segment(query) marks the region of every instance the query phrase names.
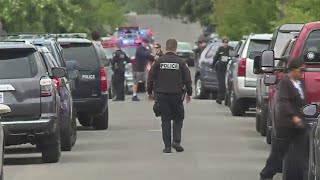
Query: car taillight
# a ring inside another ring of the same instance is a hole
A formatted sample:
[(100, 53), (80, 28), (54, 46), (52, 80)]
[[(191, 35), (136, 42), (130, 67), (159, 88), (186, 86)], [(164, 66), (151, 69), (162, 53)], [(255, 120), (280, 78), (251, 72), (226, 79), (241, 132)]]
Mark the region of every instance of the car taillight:
[(60, 92), (61, 80), (60, 78), (54, 78), (53, 81), (56, 88), (58, 92)]
[(101, 78), (100, 85), (101, 92), (106, 92), (108, 88), (107, 83), (107, 74), (105, 68), (103, 67), (104, 68), (100, 68), (100, 74)]
[(52, 95), (52, 90), (53, 92), (52, 85), (52, 80), (49, 78), (44, 77), (46, 78), (41, 78), (40, 82), (41, 96), (42, 97), (47, 97)]
[(238, 77), (244, 77), (246, 74), (246, 59), (245, 58), (241, 58), (239, 62), (238, 71)]

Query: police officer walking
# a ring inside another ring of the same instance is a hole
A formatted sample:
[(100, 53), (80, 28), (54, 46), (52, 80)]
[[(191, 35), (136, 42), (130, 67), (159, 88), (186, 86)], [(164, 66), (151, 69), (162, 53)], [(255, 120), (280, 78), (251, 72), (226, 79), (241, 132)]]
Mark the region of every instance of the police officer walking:
[(125, 99), (124, 87), (125, 75), (124, 77), (125, 71), (125, 63), (130, 63), (130, 60), (126, 54), (126, 53), (121, 50), (121, 45), (120, 43), (116, 43), (116, 50), (113, 54), (113, 57), (111, 62), (113, 73), (114, 71), (113, 78), (113, 83), (116, 95), (115, 99), (112, 101), (124, 101)]
[[(185, 62), (176, 55), (177, 45), (177, 41), (174, 39), (169, 39), (166, 43), (166, 51), (165, 55), (161, 57), (156, 61), (153, 64), (150, 70), (148, 78), (147, 85), (148, 100), (153, 100), (153, 95), (153, 91), (159, 104), (159, 110), (161, 118), (162, 124), (162, 136), (164, 143), (165, 147), (163, 150), (164, 153), (171, 153), (171, 148), (174, 148), (178, 152), (184, 151), (184, 148), (180, 145), (181, 141), (181, 132), (183, 124), (184, 114), (184, 105), (183, 107), (184, 96), (186, 99), (187, 104), (191, 101), (192, 91), (192, 83), (191, 78), (190, 71), (188, 67)], [(173, 141), (172, 143), (171, 136), (171, 121), (173, 121)], [(186, 90), (187, 96), (185, 96), (184, 88)]]
[(217, 51), (213, 61), (212, 68), (215, 68), (218, 81), (218, 93), (216, 102), (219, 104), (221, 104), (225, 97), (225, 90), (226, 92), (225, 83), (225, 78), (229, 55), (230, 50), (234, 50), (232, 49), (234, 48), (228, 45), (229, 39), (226, 37), (222, 38), (223, 46), (219, 47), (218, 51)]

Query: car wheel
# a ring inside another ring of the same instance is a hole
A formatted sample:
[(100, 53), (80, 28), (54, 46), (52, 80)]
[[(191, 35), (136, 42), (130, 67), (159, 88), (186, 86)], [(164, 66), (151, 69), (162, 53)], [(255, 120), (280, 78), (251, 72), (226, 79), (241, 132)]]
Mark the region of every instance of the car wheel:
[(271, 144), (272, 142), (272, 129), (268, 127), (266, 134), (266, 140), (267, 144)]
[(108, 111), (108, 106), (104, 113), (95, 118), (94, 117), (93, 124), (93, 128), (97, 130), (103, 130), (108, 129), (108, 118), (109, 120)]
[(92, 126), (92, 117), (87, 114), (84, 114), (80, 113), (82, 114), (79, 113), (78, 118), (79, 123), (84, 127), (88, 127)]
[(71, 137), (72, 141), (72, 146), (74, 146), (76, 142), (77, 138), (77, 123), (76, 118), (77, 120), (77, 114), (76, 110), (73, 110), (74, 114), (73, 115), (72, 122), (71, 127), (72, 125), (72, 139)]
[(245, 115), (245, 110), (246, 106), (245, 108), (243, 101), (241, 99), (237, 99), (237, 97), (236, 97), (233, 89), (231, 89), (230, 98), (231, 103), (230, 106), (230, 110), (233, 116), (241, 116)]
[(195, 98), (198, 99), (207, 99), (209, 98), (209, 94), (206, 91), (201, 80), (200, 76), (196, 76), (195, 81)]
[(268, 111), (268, 106), (267, 104), (263, 104), (261, 109), (260, 128), (260, 132), (261, 136), (266, 136), (267, 132), (268, 124), (267, 126), (268, 115), (269, 109)]
[(71, 119), (69, 125), (69, 126), (62, 131), (61, 134), (61, 150), (64, 151), (71, 151), (72, 147), (72, 130)]
[(57, 128), (55, 134), (48, 136), (48, 138), (44, 139), (41, 145), (42, 157), (42, 161), (45, 163), (55, 163), (59, 161), (61, 154), (61, 144), (60, 137), (59, 128)]

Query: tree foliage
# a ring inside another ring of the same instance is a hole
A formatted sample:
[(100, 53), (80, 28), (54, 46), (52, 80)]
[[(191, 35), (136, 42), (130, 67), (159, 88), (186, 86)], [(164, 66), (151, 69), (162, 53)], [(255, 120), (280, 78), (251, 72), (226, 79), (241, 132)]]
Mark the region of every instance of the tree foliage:
[(70, 32), (81, 31), (87, 32), (93, 30), (102, 30), (106, 26), (115, 27), (124, 20), (123, 11), (114, 0), (37, 0), (0, 0), (0, 19), (3, 24), (3, 28), (8, 32), (52, 32), (56, 33), (61, 32)]

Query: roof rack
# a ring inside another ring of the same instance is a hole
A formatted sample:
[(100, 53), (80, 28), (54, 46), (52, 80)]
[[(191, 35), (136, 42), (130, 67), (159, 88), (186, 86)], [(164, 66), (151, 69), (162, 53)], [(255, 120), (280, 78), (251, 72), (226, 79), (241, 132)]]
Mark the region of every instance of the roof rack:
[(87, 34), (85, 33), (61, 33), (59, 34), (50, 34), (50, 37), (59, 38), (87, 38)]

